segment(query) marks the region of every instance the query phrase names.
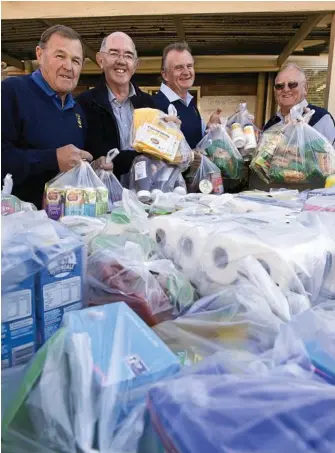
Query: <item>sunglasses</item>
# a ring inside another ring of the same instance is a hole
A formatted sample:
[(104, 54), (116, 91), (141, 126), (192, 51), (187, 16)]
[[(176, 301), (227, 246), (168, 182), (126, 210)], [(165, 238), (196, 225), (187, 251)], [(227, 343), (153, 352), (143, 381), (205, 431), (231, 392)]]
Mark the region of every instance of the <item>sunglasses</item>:
[[(284, 89), (286, 85), (285, 82), (281, 82), (283, 83), (276, 83), (274, 86), (277, 91), (282, 90)], [(294, 81), (296, 82), (288, 82), (287, 85), (289, 89), (293, 89), (298, 87), (299, 83), (301, 83), (302, 82), (298, 82)]]

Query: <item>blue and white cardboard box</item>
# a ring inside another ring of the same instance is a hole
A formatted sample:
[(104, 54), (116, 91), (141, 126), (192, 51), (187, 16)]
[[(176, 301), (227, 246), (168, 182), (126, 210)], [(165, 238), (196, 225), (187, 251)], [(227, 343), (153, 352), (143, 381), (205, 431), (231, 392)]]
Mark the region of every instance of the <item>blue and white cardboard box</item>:
[(49, 262), (39, 273), (36, 280), (36, 310), (37, 332), (37, 342), (39, 347), (43, 344), (59, 329), (64, 314), (69, 311), (82, 309), (83, 305), (84, 289), (84, 265), (85, 259), (84, 254), (85, 250), (83, 244), (63, 253), (61, 253)]
[(1, 341), (1, 362), (2, 368), (7, 368), (20, 365), (27, 363), (34, 354), (36, 349), (36, 333), (35, 310), (35, 276), (33, 275), (25, 280), (9, 291), (2, 293), (1, 310), (1, 326), (2, 330)]

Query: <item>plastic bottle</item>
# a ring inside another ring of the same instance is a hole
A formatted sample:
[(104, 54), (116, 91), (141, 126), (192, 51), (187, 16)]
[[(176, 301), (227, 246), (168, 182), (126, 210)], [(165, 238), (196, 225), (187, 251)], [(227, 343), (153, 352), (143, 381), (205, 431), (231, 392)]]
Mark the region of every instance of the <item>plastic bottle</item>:
[(236, 147), (238, 148), (242, 148), (245, 146), (246, 142), (246, 140), (240, 123), (234, 122), (231, 127), (232, 135), (232, 140)]
[(255, 149), (257, 145), (255, 133), (253, 125), (250, 123), (248, 124), (246, 124), (243, 129), (244, 135), (246, 141), (245, 146), (244, 145), (245, 150), (253, 150)]

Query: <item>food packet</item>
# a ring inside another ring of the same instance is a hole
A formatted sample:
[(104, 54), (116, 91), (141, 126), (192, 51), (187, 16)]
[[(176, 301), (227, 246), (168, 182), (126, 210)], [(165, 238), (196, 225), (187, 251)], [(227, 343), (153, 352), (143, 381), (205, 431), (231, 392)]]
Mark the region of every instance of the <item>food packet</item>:
[(333, 147), (324, 136), (315, 129), (309, 126), (308, 122), (313, 114), (313, 110), (303, 116), (299, 105), (292, 107), (289, 116), (284, 125), (275, 125), (264, 132), (255, 152), (255, 156), (251, 163), (251, 167), (266, 183), (310, 183), (313, 181), (322, 181), (328, 176), (335, 172), (335, 151)]
[(69, 171), (58, 175), (45, 185), (44, 202), (45, 209), (49, 217), (57, 221), (61, 216), (75, 215), (88, 216), (93, 217), (102, 215), (106, 213), (108, 208), (108, 189), (99, 178), (91, 167), (89, 163), (83, 161)]
[[(159, 159), (162, 159), (170, 163), (178, 165), (185, 169), (187, 168), (193, 159), (193, 153), (186, 141), (184, 136), (177, 125), (172, 122), (167, 122), (163, 119), (166, 115), (158, 109), (143, 108), (134, 110), (133, 121), (133, 147), (137, 152), (148, 154)], [(171, 106), (170, 111), (174, 114)]]

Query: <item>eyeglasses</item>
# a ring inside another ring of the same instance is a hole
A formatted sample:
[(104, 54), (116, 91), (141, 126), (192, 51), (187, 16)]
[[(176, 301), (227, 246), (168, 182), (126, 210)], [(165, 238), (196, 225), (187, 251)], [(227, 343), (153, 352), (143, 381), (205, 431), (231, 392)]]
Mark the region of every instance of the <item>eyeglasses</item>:
[[(290, 90), (298, 87), (298, 85), (303, 82), (300, 82), (295, 81), (293, 82), (289, 82), (288, 81), (287, 86)], [(274, 86), (277, 91), (283, 90), (285, 87), (286, 86), (285, 82), (280, 82), (282, 83), (276, 83)]]
[(122, 57), (128, 62), (133, 62), (137, 59), (136, 58), (132, 53), (120, 53), (116, 51), (110, 51), (108, 52), (100, 51), (100, 53), (106, 54), (111, 60), (115, 60), (116, 61)]

